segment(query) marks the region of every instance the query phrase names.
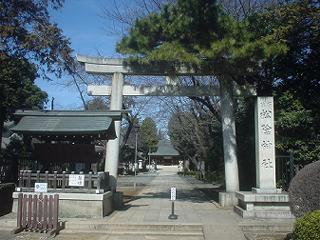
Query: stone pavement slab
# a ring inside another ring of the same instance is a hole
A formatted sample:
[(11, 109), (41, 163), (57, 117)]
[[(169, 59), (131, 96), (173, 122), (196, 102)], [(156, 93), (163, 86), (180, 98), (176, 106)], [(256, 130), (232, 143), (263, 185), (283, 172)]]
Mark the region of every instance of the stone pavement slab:
[[(244, 236), (239, 227), (240, 217), (234, 213), (232, 209), (225, 209), (219, 208), (217, 203), (210, 201), (204, 193), (198, 189), (206, 187), (214, 189), (213, 184), (205, 184), (191, 177), (185, 177), (177, 175), (177, 166), (159, 166), (160, 169), (157, 174), (149, 183), (145, 183), (145, 186), (140, 193), (131, 200), (127, 205), (125, 210), (116, 212), (108, 221), (110, 223), (151, 223), (159, 223), (182, 224), (192, 223), (202, 225), (205, 239), (238, 240), (243, 240)], [(175, 214), (179, 216), (177, 220), (169, 220), (168, 217), (171, 212), (170, 189), (173, 186), (177, 188), (177, 199), (175, 202)]]
[[(205, 187), (214, 190), (215, 186), (208, 184), (204, 184), (194, 179), (177, 175), (177, 166), (160, 166), (161, 169), (155, 174), (142, 174), (142, 176), (120, 178), (119, 181), (123, 187), (133, 186), (133, 181), (138, 182), (140, 192), (136, 195), (127, 200), (124, 210), (116, 211), (106, 218), (100, 219), (64, 219), (66, 222), (66, 229), (61, 232), (55, 239), (61, 240), (68, 239), (93, 240), (97, 239), (120, 240), (150, 239), (158, 240), (171, 239), (178, 240), (182, 239), (187, 240), (208, 240), (212, 239), (227, 240), (245, 240), (244, 236), (239, 226), (240, 217), (234, 213), (232, 209), (221, 209), (218, 204), (211, 201), (207, 197), (200, 189)], [(170, 189), (174, 185), (177, 189), (177, 199), (175, 202), (175, 212), (178, 216), (178, 220), (173, 220), (167, 219), (171, 212)], [(25, 233), (7, 239), (14, 240), (22, 240), (45, 239), (43, 236), (31, 233)]]

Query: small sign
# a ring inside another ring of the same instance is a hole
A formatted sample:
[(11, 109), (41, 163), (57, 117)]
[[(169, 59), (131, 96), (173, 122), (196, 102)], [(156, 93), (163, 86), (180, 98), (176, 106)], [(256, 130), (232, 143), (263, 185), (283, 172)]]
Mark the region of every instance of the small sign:
[(70, 174), (69, 177), (69, 186), (84, 186), (85, 180), (84, 182), (85, 177), (84, 175), (78, 174)]
[(35, 183), (35, 190), (34, 190), (35, 192), (46, 193), (47, 191), (47, 183)]
[(176, 187), (171, 187), (171, 201), (175, 201), (176, 199)]

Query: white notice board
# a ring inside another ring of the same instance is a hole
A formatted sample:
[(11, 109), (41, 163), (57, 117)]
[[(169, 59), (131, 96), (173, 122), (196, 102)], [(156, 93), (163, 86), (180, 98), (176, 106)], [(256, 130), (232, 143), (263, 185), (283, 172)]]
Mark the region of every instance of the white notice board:
[(175, 201), (176, 199), (176, 187), (171, 187), (171, 201)]
[(69, 186), (84, 186), (84, 182), (85, 176), (82, 174), (70, 174), (69, 177)]
[(47, 192), (47, 183), (35, 183), (35, 187), (34, 191), (36, 192), (45, 193)]

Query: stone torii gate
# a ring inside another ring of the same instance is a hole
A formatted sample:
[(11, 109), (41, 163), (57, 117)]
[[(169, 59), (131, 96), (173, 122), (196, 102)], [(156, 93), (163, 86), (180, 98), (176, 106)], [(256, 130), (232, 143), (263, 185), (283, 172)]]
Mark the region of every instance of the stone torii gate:
[[(88, 86), (88, 91), (89, 95), (100, 96), (111, 96), (110, 110), (122, 110), (122, 96), (215, 96), (219, 95), (221, 99), (221, 114), (222, 124), (225, 171), (226, 193), (221, 193), (220, 198), (220, 202), (226, 206), (236, 203), (235, 192), (239, 191), (239, 184), (238, 169), (236, 151), (236, 141), (235, 124), (233, 104), (233, 95), (247, 94), (248, 95), (255, 95), (255, 91), (251, 89), (244, 89), (234, 87), (233, 82), (219, 79), (220, 83), (220, 88), (208, 87), (184, 87), (172, 84), (174, 76), (164, 67), (160, 66), (133, 66), (125, 63), (122, 59), (100, 58), (77, 55), (77, 60), (85, 65), (85, 72), (96, 74), (112, 74), (112, 86)], [(274, 130), (273, 111), (273, 97), (258, 97), (256, 103), (256, 155), (257, 191), (276, 192), (275, 171)], [(114, 140), (111, 140), (107, 143), (105, 169), (111, 177), (111, 187), (114, 192), (116, 189), (116, 181), (118, 173), (119, 151), (119, 137)], [(166, 76), (168, 84), (164, 86), (150, 87), (139, 87), (124, 85), (124, 75), (141, 75)], [(175, 70), (175, 76), (202, 76), (213, 75), (209, 73), (198, 72), (181, 67)], [(120, 121), (116, 121), (114, 126), (118, 137), (120, 133)], [(262, 144), (267, 147), (261, 149)]]

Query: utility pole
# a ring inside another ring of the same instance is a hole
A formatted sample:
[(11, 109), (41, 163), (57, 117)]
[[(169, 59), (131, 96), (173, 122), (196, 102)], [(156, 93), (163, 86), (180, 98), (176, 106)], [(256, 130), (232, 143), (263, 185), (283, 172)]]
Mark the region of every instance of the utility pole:
[(134, 189), (136, 189), (136, 183), (137, 167), (137, 163), (138, 147), (138, 132), (140, 127), (138, 126), (140, 125), (136, 125), (134, 126), (135, 132), (135, 152), (134, 167)]
[(149, 174), (151, 170), (151, 165), (150, 152), (150, 146), (149, 149), (148, 155), (149, 165)]
[(52, 96), (51, 105), (51, 110), (54, 110), (54, 102), (55, 98), (53, 97)]

